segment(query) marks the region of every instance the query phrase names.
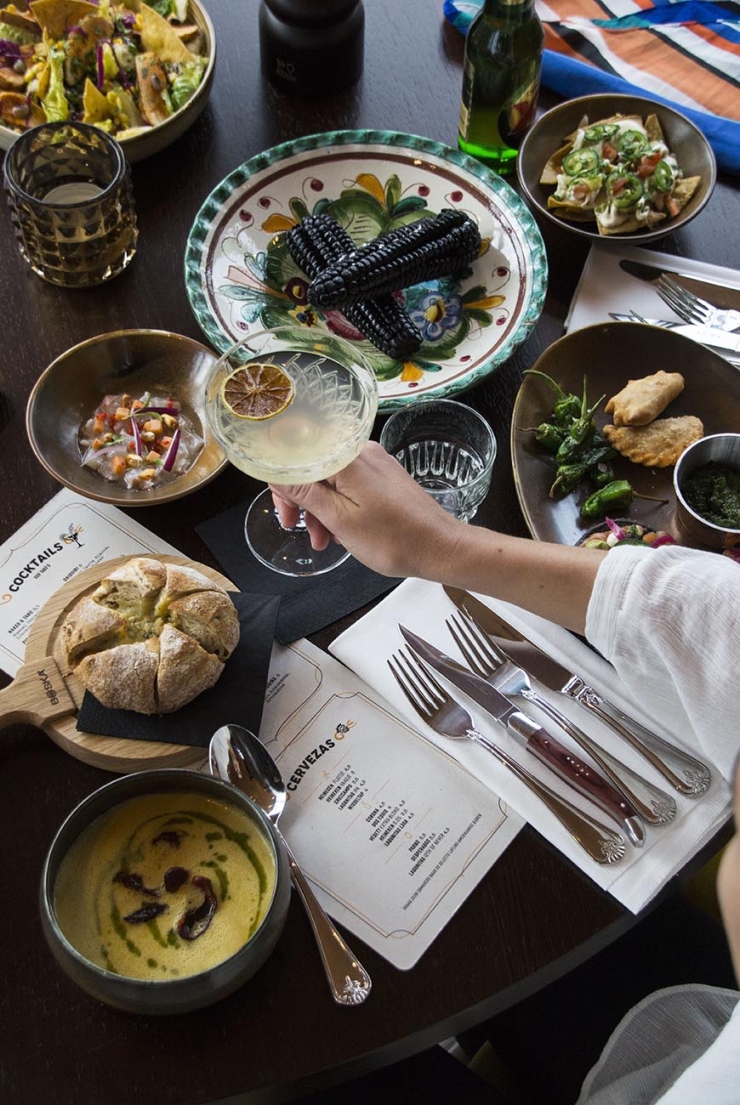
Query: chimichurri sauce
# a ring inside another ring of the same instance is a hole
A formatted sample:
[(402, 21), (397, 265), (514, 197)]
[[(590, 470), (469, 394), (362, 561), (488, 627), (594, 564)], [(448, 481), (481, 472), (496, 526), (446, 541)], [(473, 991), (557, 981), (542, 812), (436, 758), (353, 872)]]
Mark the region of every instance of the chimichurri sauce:
[(693, 510), (705, 520), (718, 526), (733, 529), (740, 529), (740, 470), (719, 462), (710, 462), (686, 476), (682, 484), (682, 490), (685, 500)]

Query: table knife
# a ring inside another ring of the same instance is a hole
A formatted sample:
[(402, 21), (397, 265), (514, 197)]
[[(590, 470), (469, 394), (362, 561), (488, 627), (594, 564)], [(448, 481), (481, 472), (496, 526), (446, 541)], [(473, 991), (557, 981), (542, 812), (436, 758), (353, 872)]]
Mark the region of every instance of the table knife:
[(475, 701), (488, 714), (507, 728), (518, 742), (552, 770), (565, 782), (617, 821), (625, 830), (632, 843), (639, 848), (644, 843), (645, 833), (644, 823), (637, 811), (617, 789), (593, 768), (580, 761), (545, 729), (539, 725), (489, 682), (476, 675), (434, 646), (400, 624), (399, 629), (407, 643), (427, 663)]
[(567, 695), (592, 712), (643, 756), (677, 791), (688, 797), (698, 797), (705, 793), (711, 782), (710, 772), (705, 764), (657, 735), (635, 719), (625, 714), (607, 699), (600, 695), (579, 676), (569, 671), (550, 657), (523, 633), (512, 626), (485, 604), (463, 590), (445, 586), (445, 592), (457, 608), (472, 615), (488, 635), (506, 641), (525, 642), (538, 651), (538, 678), (548, 689)]
[(677, 268), (664, 268), (623, 258), (619, 263), (620, 268), (629, 274), (649, 283), (654, 283), (663, 275), (676, 279), (689, 290), (702, 297), (710, 299), (715, 306), (722, 308), (740, 308), (740, 286), (724, 282), (720, 279), (716, 280), (696, 274), (681, 271), (680, 259), (676, 259)]

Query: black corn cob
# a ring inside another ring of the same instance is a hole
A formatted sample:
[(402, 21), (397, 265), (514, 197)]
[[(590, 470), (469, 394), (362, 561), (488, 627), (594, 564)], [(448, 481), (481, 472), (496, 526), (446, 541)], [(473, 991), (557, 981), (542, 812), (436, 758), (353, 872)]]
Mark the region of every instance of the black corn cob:
[[(405, 360), (418, 351), (422, 342), (421, 334), (397, 299), (392, 294), (385, 294), (374, 300), (359, 300), (341, 311), (347, 318), (372, 344), (382, 352), (396, 360)], [(333, 217), (326, 213), (307, 217), (299, 224), (286, 233), (286, 244), (292, 258), (311, 280), (319, 276), (328, 265), (356, 252), (356, 248), (350, 236)]]
[(334, 262), (312, 280), (307, 293), (309, 301), (316, 307), (345, 309), (347, 305), (361, 299), (374, 298), (428, 279), (456, 273), (472, 262), (480, 251), (481, 241), (476, 224), (462, 212), (445, 208), (439, 215), (422, 219), (389, 232), (362, 246), (353, 253)]

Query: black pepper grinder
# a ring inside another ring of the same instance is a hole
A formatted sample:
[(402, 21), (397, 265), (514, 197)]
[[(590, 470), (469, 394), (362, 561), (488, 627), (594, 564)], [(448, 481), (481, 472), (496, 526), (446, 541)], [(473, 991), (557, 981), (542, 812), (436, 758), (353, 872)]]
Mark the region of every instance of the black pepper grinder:
[(364, 9), (362, 0), (262, 0), (259, 17), (262, 70), (265, 76), (283, 91), (309, 96), (335, 93), (355, 83), (362, 73), (364, 46)]

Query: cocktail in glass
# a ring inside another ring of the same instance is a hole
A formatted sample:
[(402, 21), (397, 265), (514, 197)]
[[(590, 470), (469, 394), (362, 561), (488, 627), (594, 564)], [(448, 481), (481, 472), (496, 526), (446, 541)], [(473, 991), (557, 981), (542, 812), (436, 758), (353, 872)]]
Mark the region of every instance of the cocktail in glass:
[[(372, 431), (378, 400), (377, 381), (371, 368), (356, 346), (327, 332), (298, 326), (258, 331), (245, 337), (221, 357), (212, 369), (206, 387), (206, 413), (211, 429), (232, 464), (253, 478), (272, 484), (296, 484), (320, 481), (336, 474), (356, 457)], [(246, 542), (258, 561), (285, 575), (316, 575), (334, 568), (350, 554), (335, 542), (322, 551), (313, 550), (302, 515), (294, 529), (282, 526), (268, 489), (258, 495), (248, 509), (245, 525)]]

